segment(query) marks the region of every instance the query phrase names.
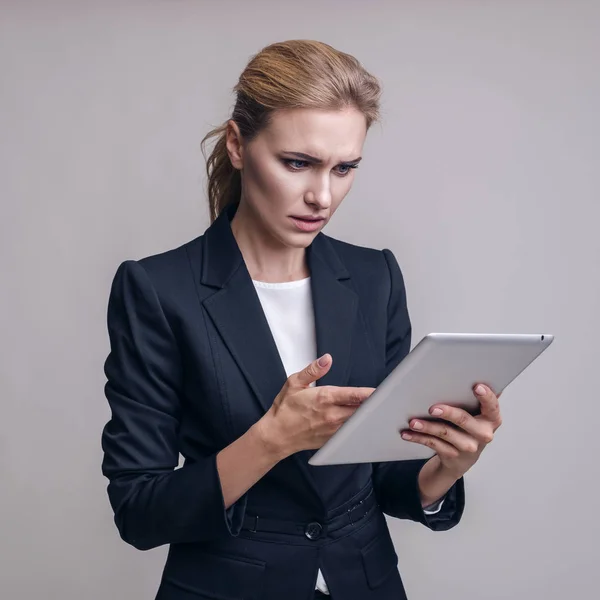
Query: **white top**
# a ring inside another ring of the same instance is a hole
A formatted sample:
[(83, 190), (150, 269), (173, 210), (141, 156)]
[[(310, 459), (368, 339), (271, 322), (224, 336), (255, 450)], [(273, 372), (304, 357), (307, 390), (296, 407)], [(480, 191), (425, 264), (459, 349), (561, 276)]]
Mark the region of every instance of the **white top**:
[[(317, 359), (316, 334), (313, 303), (311, 294), (310, 277), (303, 279), (289, 282), (271, 283), (253, 280), (254, 285), (273, 336), (287, 376), (304, 369), (312, 362)], [(328, 595), (329, 591), (320, 569), (319, 568), (316, 585), (316, 589)], [(432, 514), (441, 510), (442, 501), (425, 512)], [(311, 386), (315, 385), (314, 381)]]

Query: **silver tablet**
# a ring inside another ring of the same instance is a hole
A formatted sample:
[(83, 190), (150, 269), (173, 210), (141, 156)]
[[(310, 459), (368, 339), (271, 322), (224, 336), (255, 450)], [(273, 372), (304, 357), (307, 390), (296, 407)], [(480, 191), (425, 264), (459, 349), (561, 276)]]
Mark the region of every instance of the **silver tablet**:
[(323, 465), (404, 460), (432, 457), (434, 451), (422, 445), (403, 440), (399, 431), (407, 428), (410, 420), (415, 417), (431, 419), (429, 408), (437, 402), (462, 407), (473, 413), (478, 411), (479, 404), (473, 393), (475, 383), (487, 383), (498, 395), (510, 383), (552, 343), (554, 336), (546, 334), (501, 334), (431, 333), (422, 339), (395, 369), (381, 383), (372, 394), (340, 428), (309, 460), (310, 465)]

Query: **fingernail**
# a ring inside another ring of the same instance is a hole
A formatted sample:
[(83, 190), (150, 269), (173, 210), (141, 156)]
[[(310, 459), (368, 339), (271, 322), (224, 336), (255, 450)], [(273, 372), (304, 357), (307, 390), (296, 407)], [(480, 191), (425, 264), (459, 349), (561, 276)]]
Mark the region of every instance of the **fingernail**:
[(327, 357), (328, 356), (324, 355), (317, 360), (319, 366), (322, 367), (326, 366), (327, 362)]
[(435, 416), (439, 416), (443, 414), (443, 410), (441, 408), (437, 407), (431, 410), (431, 414)]
[(479, 395), (485, 395), (486, 391), (484, 387), (482, 385), (478, 385), (475, 390), (476, 394)]
[(411, 440), (412, 439), (412, 435), (410, 433), (404, 432), (402, 435), (403, 439), (407, 440)]
[(412, 428), (416, 430), (419, 430), (423, 429), (423, 424), (417, 421), (413, 424)]

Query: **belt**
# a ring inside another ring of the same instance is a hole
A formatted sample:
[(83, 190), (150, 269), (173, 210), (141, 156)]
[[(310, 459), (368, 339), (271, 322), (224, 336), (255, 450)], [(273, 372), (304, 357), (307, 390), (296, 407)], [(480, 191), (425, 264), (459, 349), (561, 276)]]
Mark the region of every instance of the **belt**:
[(284, 533), (296, 535), (304, 535), (309, 539), (313, 540), (346, 526), (355, 524), (362, 520), (369, 512), (373, 506), (377, 504), (373, 488), (372, 486), (366, 495), (352, 506), (339, 514), (321, 523), (317, 521), (303, 522), (268, 518), (257, 515), (245, 515), (241, 529), (253, 532), (263, 532)]

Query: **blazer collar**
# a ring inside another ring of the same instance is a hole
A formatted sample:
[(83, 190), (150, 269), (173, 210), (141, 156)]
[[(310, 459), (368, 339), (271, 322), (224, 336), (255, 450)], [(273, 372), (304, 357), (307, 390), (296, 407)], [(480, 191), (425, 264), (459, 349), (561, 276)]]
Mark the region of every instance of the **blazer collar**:
[[(237, 211), (240, 202), (228, 204), (205, 233), (205, 243), (203, 255), (202, 284), (220, 288), (225, 287), (237, 269), (242, 268), (243, 258), (232, 231), (230, 223)], [(333, 248), (327, 236), (320, 232), (307, 249), (307, 259), (312, 277), (312, 269), (315, 258), (319, 261), (317, 268), (325, 267), (335, 279), (340, 280), (351, 278), (349, 273)]]

